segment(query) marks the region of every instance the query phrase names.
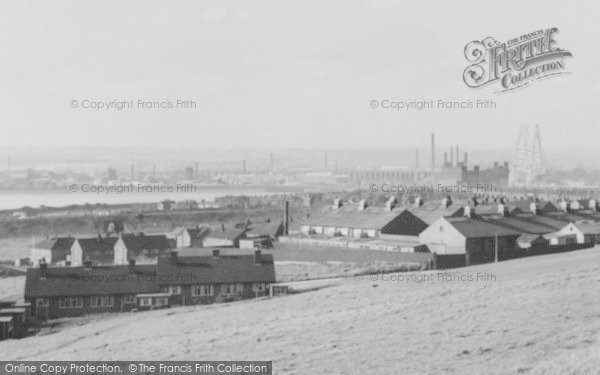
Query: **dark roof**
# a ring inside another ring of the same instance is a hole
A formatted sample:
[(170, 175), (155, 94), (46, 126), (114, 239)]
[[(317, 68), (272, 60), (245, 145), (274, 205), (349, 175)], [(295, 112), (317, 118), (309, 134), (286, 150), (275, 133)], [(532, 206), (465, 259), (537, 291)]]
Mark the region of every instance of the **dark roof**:
[(237, 228), (228, 228), (224, 230), (225, 231), (220, 230), (212, 232), (205, 237), (206, 238), (215, 238), (222, 239), (233, 240), (237, 239), (243, 235), (245, 231), (245, 229)]
[(25, 298), (40, 297), (69, 296), (108, 295), (123, 294), (150, 293), (158, 291), (155, 265), (136, 265), (133, 273), (130, 273), (129, 265), (122, 266), (107, 266), (90, 268), (78, 267), (48, 267), (46, 271), (46, 279), (41, 279), (40, 274), (41, 270), (37, 268), (29, 268), (27, 271), (25, 287)]
[(406, 209), (418, 218), (427, 224), (430, 225), (437, 220), (442, 217), (454, 217), (462, 215), (464, 211), (464, 207), (457, 205), (453, 205), (449, 207), (441, 207), (441, 205), (436, 203), (435, 205), (428, 205), (426, 204), (420, 207), (414, 207)]
[(341, 208), (335, 209), (328, 207), (324, 212), (312, 214), (310, 218), (303, 219), (301, 225), (323, 226), (332, 227), (342, 227), (363, 229), (380, 230), (398, 216), (404, 209), (398, 208), (388, 211), (383, 207), (368, 207), (364, 210), (360, 210), (356, 207), (350, 206), (342, 206)]
[(280, 234), (283, 228), (283, 224), (280, 222), (267, 222), (265, 223), (260, 223), (252, 224), (248, 231), (248, 234), (256, 235), (261, 236), (268, 236), (275, 237)]
[(201, 239), (205, 237), (209, 232), (210, 231), (206, 228), (188, 228), (190, 229), (186, 229), (191, 239)]
[(522, 232), (480, 220), (465, 218), (447, 218), (445, 219), (452, 224), (461, 234), (468, 238), (485, 238), (497, 236), (518, 236), (522, 234)]
[(527, 219), (532, 216), (528, 216), (522, 215), (524, 216), (510, 217), (501, 217), (497, 219), (488, 219), (487, 222), (497, 225), (507, 227), (507, 228), (519, 231), (523, 233), (535, 234), (539, 235), (553, 232), (557, 229), (553, 227)]
[(555, 230), (559, 230), (565, 227), (569, 221), (564, 221), (558, 220), (548, 216), (536, 215), (517, 215), (517, 217), (525, 219), (531, 222), (551, 228)]
[(128, 250), (131, 251), (138, 252), (144, 250), (166, 250), (172, 248), (172, 245), (168, 238), (164, 235), (123, 235), (122, 240)]
[(76, 238), (70, 237), (54, 237), (56, 238), (46, 239), (41, 241), (35, 244), (35, 248), (40, 249), (46, 249), (54, 251), (62, 251), (64, 252), (69, 251), (72, 245)]
[(115, 245), (119, 237), (95, 237), (93, 238), (83, 238), (77, 239), (84, 253), (89, 252), (100, 252), (113, 251)]
[[(158, 259), (158, 274), (161, 284), (179, 285), (186, 284), (227, 283), (252, 282), (275, 282), (275, 272), (273, 258), (272, 254), (261, 254), (261, 260), (260, 264), (255, 264), (254, 257), (254, 253), (250, 255), (230, 255), (214, 257), (212, 256), (198, 256), (180, 257), (166, 256)], [(181, 275), (178, 277), (170, 277), (173, 275)]]

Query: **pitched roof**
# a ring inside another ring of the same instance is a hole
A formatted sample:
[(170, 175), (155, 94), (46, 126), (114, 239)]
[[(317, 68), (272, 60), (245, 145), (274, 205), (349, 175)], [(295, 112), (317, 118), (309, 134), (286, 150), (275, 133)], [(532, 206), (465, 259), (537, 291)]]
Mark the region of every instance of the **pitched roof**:
[(333, 209), (329, 207), (323, 212), (312, 215), (301, 222), (301, 225), (356, 228), (380, 230), (398, 216), (404, 209), (399, 207), (388, 212), (384, 207), (368, 207), (364, 210), (360, 210), (356, 207), (343, 206), (338, 209)]
[(517, 241), (523, 243), (530, 243), (541, 237), (539, 234), (530, 234), (526, 233), (524, 234), (523, 234), (517, 238)]
[[(254, 254), (250, 255), (231, 255), (214, 257), (210, 256), (201, 256), (179, 257), (167, 256), (159, 258), (157, 267), (158, 271), (158, 276), (162, 284), (171, 285), (221, 283), (256, 282), (275, 282), (275, 272), (273, 258), (272, 254), (261, 254), (261, 260), (260, 264), (255, 264), (254, 258)], [(179, 277), (170, 277), (173, 275), (182, 275)]]
[(600, 234), (600, 223), (591, 222), (587, 221), (588, 222), (578, 222), (574, 223), (574, 226), (584, 234), (593, 234), (595, 235)]
[(463, 206), (454, 205), (447, 207), (443, 208), (438, 204), (434, 205), (424, 205), (420, 207), (413, 207), (406, 209), (414, 215), (427, 224), (430, 225), (437, 220), (442, 217), (452, 217), (463, 214), (464, 210)]
[(168, 238), (164, 235), (122, 235), (122, 240), (128, 250), (136, 252), (144, 250), (164, 250), (172, 248), (172, 245)]
[(487, 219), (486, 221), (496, 225), (502, 226), (525, 233), (532, 234), (537, 234), (537, 235), (549, 233), (555, 231), (556, 229), (550, 226), (535, 222), (527, 219), (532, 216), (517, 216), (515, 217), (501, 217), (497, 219)]
[(76, 238), (70, 237), (54, 237), (56, 238), (46, 239), (41, 241), (35, 244), (35, 248), (40, 249), (46, 249), (54, 251), (69, 251), (72, 245)]
[(467, 238), (485, 238), (497, 236), (518, 236), (522, 234), (522, 232), (490, 223), (485, 221), (467, 218), (446, 218), (446, 220)]
[(568, 222), (558, 220), (548, 216), (534, 215), (517, 215), (517, 217), (522, 217), (531, 222), (548, 227), (555, 230), (559, 230), (565, 227)]
[(283, 226), (282, 222), (267, 222), (265, 223), (260, 223), (252, 224), (247, 233), (250, 234), (262, 236), (269, 236), (274, 237), (278, 235)]
[(128, 265), (86, 268), (82, 267), (47, 267), (45, 280), (40, 277), (41, 270), (37, 268), (29, 268), (27, 271), (25, 287), (25, 298), (40, 297), (69, 296), (108, 295), (123, 294), (150, 293), (158, 291), (155, 265), (136, 265), (133, 273), (130, 272)]
[(208, 228), (201, 227), (203, 228), (192, 228), (186, 229), (191, 239), (201, 239), (205, 237), (209, 232)]
[(223, 239), (232, 240), (232, 241), (238, 238), (244, 234), (245, 230), (246, 229), (236, 228), (228, 228), (223, 231), (224, 230), (220, 230), (212, 232), (206, 236), (204, 237), (207, 238), (212, 238)]
[(96, 237), (92, 238), (81, 238), (77, 239), (77, 241), (81, 247), (81, 248), (84, 253), (89, 252), (103, 252), (112, 251), (118, 239), (117, 237)]

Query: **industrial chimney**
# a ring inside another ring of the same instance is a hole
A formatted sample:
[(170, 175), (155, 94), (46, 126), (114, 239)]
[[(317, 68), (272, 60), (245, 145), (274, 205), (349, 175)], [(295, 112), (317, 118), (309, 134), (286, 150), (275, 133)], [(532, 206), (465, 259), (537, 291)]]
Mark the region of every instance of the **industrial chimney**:
[(286, 200), (284, 204), (284, 235), (289, 235), (289, 201)]

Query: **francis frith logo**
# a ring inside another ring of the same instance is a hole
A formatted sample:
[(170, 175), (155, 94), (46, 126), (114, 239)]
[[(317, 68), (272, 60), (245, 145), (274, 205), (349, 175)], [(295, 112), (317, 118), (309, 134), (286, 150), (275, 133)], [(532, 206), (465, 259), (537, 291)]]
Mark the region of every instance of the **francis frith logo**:
[(573, 56), (569, 51), (559, 48), (555, 38), (558, 31), (557, 27), (556, 28), (542, 29), (514, 38), (502, 43), (491, 37), (486, 38), (480, 41), (473, 41), (466, 45), (464, 52), (465, 57), (471, 64), (464, 70), (463, 79), (466, 85), (472, 88), (478, 88), (498, 81), (501, 87), (500, 92), (511, 90), (525, 86), (537, 80), (570, 73), (566, 70), (564, 58)]

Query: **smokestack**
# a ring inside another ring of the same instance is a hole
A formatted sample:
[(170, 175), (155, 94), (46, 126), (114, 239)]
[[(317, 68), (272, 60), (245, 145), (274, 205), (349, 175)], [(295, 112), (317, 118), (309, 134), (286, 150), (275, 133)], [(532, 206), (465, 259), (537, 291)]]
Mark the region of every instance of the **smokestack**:
[(451, 146), (450, 151), (450, 166), (453, 166), (454, 160), (454, 151), (453, 146)]
[(459, 156), (459, 147), (457, 144), (456, 149), (456, 161), (457, 167), (460, 163)]
[(464, 154), (464, 165), (466, 166), (468, 162), (468, 154), (466, 151)]
[(286, 200), (284, 204), (284, 235), (289, 235), (289, 201)]
[(431, 135), (431, 171), (434, 172), (435, 170), (435, 135), (433, 132)]

